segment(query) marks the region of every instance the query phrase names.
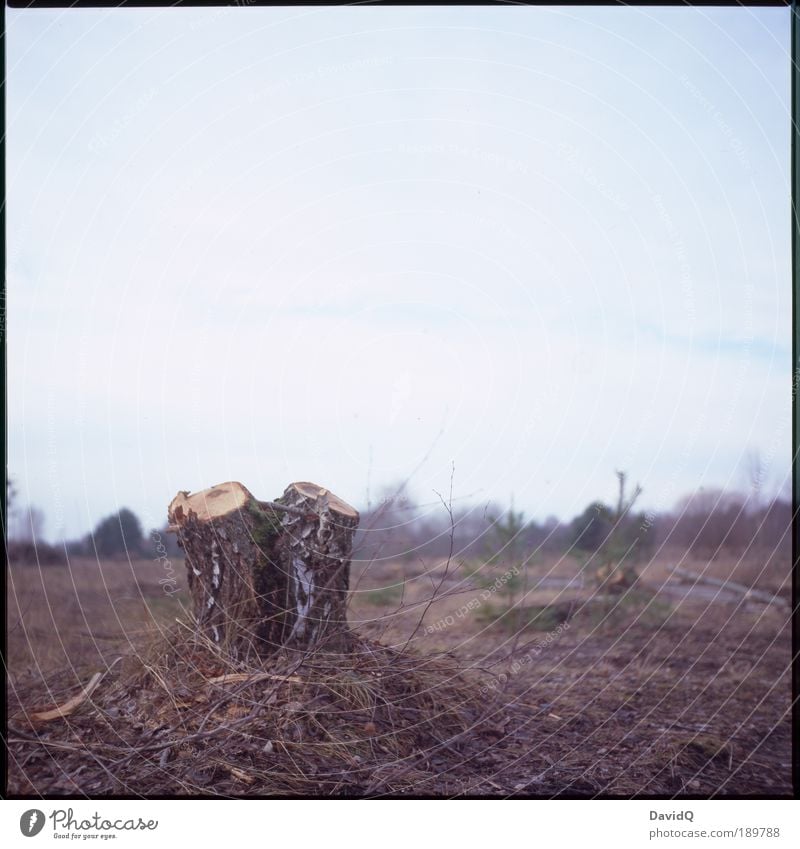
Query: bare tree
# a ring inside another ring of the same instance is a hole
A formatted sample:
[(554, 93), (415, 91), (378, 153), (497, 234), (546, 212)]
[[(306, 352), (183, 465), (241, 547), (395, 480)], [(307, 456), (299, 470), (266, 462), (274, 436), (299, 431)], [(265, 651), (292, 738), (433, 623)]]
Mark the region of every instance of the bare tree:
[(34, 505), (28, 505), (20, 510), (16, 509), (12, 515), (12, 520), (9, 534), (9, 538), (15, 541), (30, 543), (42, 543), (45, 525), (45, 513)]
[(749, 493), (749, 504), (750, 512), (757, 512), (762, 506), (762, 500), (765, 487), (767, 471), (765, 464), (758, 449), (749, 449), (744, 460), (745, 466), (745, 471), (746, 483)]

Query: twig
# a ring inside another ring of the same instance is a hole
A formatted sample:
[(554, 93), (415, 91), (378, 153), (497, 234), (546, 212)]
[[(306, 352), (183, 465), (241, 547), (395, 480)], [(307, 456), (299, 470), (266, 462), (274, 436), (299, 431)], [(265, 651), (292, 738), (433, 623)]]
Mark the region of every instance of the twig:
[[(242, 683), (230, 693), (227, 693), (213, 705), (206, 713), (198, 728), (197, 734), (200, 734), (208, 721), (212, 716), (224, 703), (240, 693), (248, 686), (249, 682)], [(308, 660), (310, 652), (306, 650), (297, 663), (291, 668), (286, 676), (275, 676), (276, 682), (265, 696), (264, 701), (266, 703), (271, 695), (277, 692), (282, 682), (290, 677)], [(245, 720), (255, 718), (258, 714), (258, 707), (249, 717), (244, 718)], [(242, 720), (238, 720), (235, 724), (239, 724)], [(328, 634), (329, 639), (333, 634)]]
[(419, 630), (431, 606), (437, 598), (439, 590), (447, 578), (454, 551), (455, 524), (452, 507), (452, 502), (453, 482), (455, 467), (453, 462), (451, 473), (450, 483), (449, 502), (446, 503), (440, 493), (436, 492), (448, 513), (450, 523), (449, 544), (448, 555), (442, 575), (432, 594), (428, 600), (418, 621), (414, 629), (408, 638), (400, 652), (402, 655), (404, 653)]
[(33, 735), (16, 728), (9, 726), (9, 730), (13, 736), (9, 736), (7, 742), (10, 744), (14, 743), (26, 745), (31, 744), (40, 745), (46, 747), (57, 748), (74, 751), (88, 751), (88, 747), (81, 744), (73, 744), (62, 741), (44, 739), (37, 735)]

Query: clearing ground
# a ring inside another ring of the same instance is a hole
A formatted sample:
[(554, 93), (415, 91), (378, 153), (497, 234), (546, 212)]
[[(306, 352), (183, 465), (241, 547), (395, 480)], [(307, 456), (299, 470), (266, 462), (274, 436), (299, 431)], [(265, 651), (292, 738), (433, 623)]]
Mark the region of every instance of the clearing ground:
[[(578, 796), (791, 794), (790, 664), (789, 605), (768, 604), (728, 591), (676, 582), (671, 571), (674, 558), (665, 557), (645, 570), (638, 586), (620, 596), (591, 588), (573, 560), (556, 558), (513, 577), (501, 566), (376, 562), (364, 570), (354, 563), (349, 621), (364, 641), (352, 668), (315, 673), (325, 692), (286, 667), (285, 692), (273, 686), (257, 717), (248, 713), (266, 691), (224, 697), (225, 716), (239, 718), (248, 732), (214, 750), (201, 737), (215, 706), (205, 689), (213, 675), (227, 670), (192, 662), (204, 675), (186, 680), (168, 704), (153, 675), (179, 676), (180, 657), (149, 668), (142, 650), (178, 620), (186, 622), (183, 564), (179, 561), (74, 561), (69, 567), (14, 564), (8, 575), (10, 794), (200, 794), (493, 795)], [(64, 703), (117, 657), (138, 656), (139, 677), (121, 685), (129, 660), (114, 665), (89, 699), (67, 718), (33, 722), (30, 713)], [(754, 564), (683, 562), (689, 571), (762, 578)], [(187, 743), (172, 750), (156, 741), (180, 731)], [(417, 709), (425, 698), (429, 715), (412, 721), (400, 708)], [(787, 596), (786, 583), (773, 577), (758, 584)], [(150, 701), (162, 713), (143, 711), (141, 700)], [(169, 650), (192, 653), (183, 641)], [(346, 692), (338, 690), (344, 674), (350, 676)]]

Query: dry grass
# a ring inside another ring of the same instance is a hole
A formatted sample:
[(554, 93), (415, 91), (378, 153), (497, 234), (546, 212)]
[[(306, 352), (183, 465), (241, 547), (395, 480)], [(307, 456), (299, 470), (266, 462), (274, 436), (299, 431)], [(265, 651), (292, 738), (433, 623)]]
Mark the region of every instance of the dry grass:
[[(168, 573), (159, 561), (93, 560), (83, 558), (72, 560), (68, 566), (53, 565), (39, 568), (34, 564), (14, 564), (7, 572), (8, 670), (12, 681), (47, 678), (53, 670), (73, 669), (77, 675), (87, 669), (102, 668), (108, 658), (123, 652), (135, 651), (141, 640), (184, 614), (185, 596), (181, 589), (185, 583), (184, 566), (180, 560), (172, 564), (172, 571)], [(158, 583), (170, 577), (176, 578), (178, 591), (171, 595), (164, 588), (171, 590), (173, 585)]]
[[(266, 795), (367, 794), (410, 792), (422, 782), (438, 780), (442, 763), (451, 763), (478, 739), (496, 709), (495, 701), (484, 697), (475, 678), (451, 657), (424, 658), (357, 638), (351, 651), (343, 655), (319, 651), (272, 656), (266, 663), (257, 657), (233, 666), (207, 641), (198, 640), (187, 626), (174, 626), (119, 665), (80, 710), (54, 724), (38, 722), (32, 714), (35, 689), (26, 691), (26, 703), (12, 704), (11, 735), (21, 756), (13, 770), (12, 791), (25, 792), (34, 757), (37, 790), (113, 793), (200, 793), (212, 788), (216, 795), (234, 795), (244, 792)], [(456, 778), (453, 790), (461, 789)]]

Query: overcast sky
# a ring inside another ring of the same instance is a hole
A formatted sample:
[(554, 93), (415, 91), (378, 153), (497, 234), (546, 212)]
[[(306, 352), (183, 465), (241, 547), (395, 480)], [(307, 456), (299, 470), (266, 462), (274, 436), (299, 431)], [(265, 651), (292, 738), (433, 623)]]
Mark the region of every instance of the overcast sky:
[(449, 8), (7, 10), (9, 468), (23, 499), (44, 508), (51, 540), (84, 533), (102, 516), (129, 505), (151, 526), (162, 524), (174, 493), (239, 479), (262, 499), (277, 496), (292, 480), (314, 480), (360, 507), (384, 485), (413, 474), (410, 489), (423, 502), (447, 486), (455, 462), (454, 495), (470, 503), (513, 500), (532, 517), (572, 516), (593, 499), (612, 497), (618, 467), (644, 486), (642, 505), (661, 509), (697, 487), (741, 487), (745, 453), (760, 449), (774, 487), (788, 474), (790, 458), (789, 10)]

